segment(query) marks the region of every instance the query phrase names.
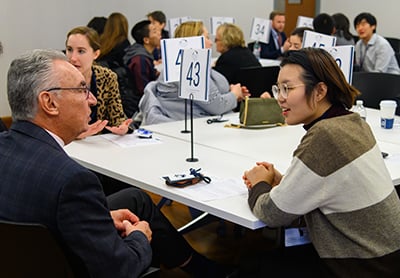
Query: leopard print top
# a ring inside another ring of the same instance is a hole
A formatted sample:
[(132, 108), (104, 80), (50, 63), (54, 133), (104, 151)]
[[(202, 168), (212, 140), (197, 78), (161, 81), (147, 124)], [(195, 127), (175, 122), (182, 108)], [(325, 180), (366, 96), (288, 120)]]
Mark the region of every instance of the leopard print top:
[(126, 119), (126, 115), (124, 113), (117, 79), (117, 75), (109, 69), (98, 65), (93, 65), (92, 68), (96, 78), (97, 94), (97, 120), (107, 120), (109, 121), (108, 125), (113, 126), (118, 126), (123, 123)]

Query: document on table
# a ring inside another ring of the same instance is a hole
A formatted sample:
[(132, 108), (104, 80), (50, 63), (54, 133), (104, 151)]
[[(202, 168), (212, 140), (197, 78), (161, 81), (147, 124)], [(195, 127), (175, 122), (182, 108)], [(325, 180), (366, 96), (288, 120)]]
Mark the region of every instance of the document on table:
[(220, 199), (224, 199), (230, 197), (246, 194), (248, 194), (248, 191), (246, 187), (241, 178), (227, 178), (223, 179), (221, 178), (211, 177), (212, 181), (208, 184), (202, 181), (194, 185), (192, 185), (182, 188), (176, 188), (173, 190), (182, 190), (185, 194), (194, 199), (202, 201), (210, 201)]
[(110, 133), (106, 134), (100, 135), (101, 137), (114, 143), (123, 148), (126, 148), (136, 146), (155, 144), (157, 144), (161, 143), (160, 139), (152, 137), (153, 138), (139, 138), (139, 136), (135, 134), (129, 134), (123, 135), (123, 136)]

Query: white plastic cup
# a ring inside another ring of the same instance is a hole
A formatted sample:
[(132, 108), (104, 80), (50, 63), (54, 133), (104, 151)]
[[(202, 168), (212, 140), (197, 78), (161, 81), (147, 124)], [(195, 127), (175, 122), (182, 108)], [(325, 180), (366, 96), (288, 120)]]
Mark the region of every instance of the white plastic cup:
[(393, 129), (395, 111), (397, 106), (397, 105), (396, 101), (390, 100), (382, 100), (380, 103), (381, 126), (381, 127), (387, 129)]

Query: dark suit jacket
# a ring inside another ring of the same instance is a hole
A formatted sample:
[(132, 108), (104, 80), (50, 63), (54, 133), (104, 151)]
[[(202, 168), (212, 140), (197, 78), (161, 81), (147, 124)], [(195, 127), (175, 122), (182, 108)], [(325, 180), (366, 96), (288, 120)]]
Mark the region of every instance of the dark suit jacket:
[[(276, 47), (274, 39), (272, 30), (271, 30), (268, 44), (262, 43), (260, 43), (261, 47), (260, 56), (261, 58), (270, 59), (277, 59), (284, 54), (281, 53), (281, 50)], [(282, 41), (282, 45), (286, 40), (286, 36), (284, 32), (281, 32)]]
[(224, 53), (220, 55), (216, 62), (214, 69), (224, 75), (230, 84), (233, 84), (239, 82), (234, 78), (235, 74), (240, 68), (261, 66), (261, 64), (250, 50), (249, 48), (245, 47), (235, 47), (230, 49)]
[[(95, 175), (70, 158), (56, 141), (43, 129), (30, 122), (18, 121), (13, 123), (9, 131), (0, 134), (0, 174), (1, 178), (0, 195), (0, 219), (21, 222), (30, 222), (41, 223), (48, 227), (65, 249), (73, 253), (85, 267), (91, 277), (136, 277), (150, 265), (152, 254), (150, 245), (144, 234), (137, 231), (122, 239), (114, 227), (100, 183)], [(84, 277), (81, 273), (76, 277)]]

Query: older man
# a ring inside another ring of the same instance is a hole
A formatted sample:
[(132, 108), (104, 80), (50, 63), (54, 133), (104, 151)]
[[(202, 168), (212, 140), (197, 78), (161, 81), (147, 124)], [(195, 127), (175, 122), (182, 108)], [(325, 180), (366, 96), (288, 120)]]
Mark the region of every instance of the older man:
[(211, 275), (218, 276), (215, 272), (209, 274), (210, 269), (216, 270), (215, 264), (195, 252), (154, 205), (149, 196), (142, 191), (132, 187), (109, 196), (107, 200), (104, 196), (100, 182), (94, 174), (67, 156), (62, 147), (87, 130), (91, 112), (90, 106), (95, 105), (97, 101), (89, 90), (81, 73), (69, 63), (61, 52), (49, 50), (34, 50), (14, 60), (11, 64), (8, 74), (8, 96), (13, 118), (13, 123), (9, 131), (0, 134), (0, 174), (2, 178), (0, 190), (0, 219), (12, 221), (40, 223), (48, 227), (63, 248), (69, 259), (77, 277), (137, 277), (152, 263), (161, 263), (168, 267), (180, 267), (191, 274), (203, 276)]

